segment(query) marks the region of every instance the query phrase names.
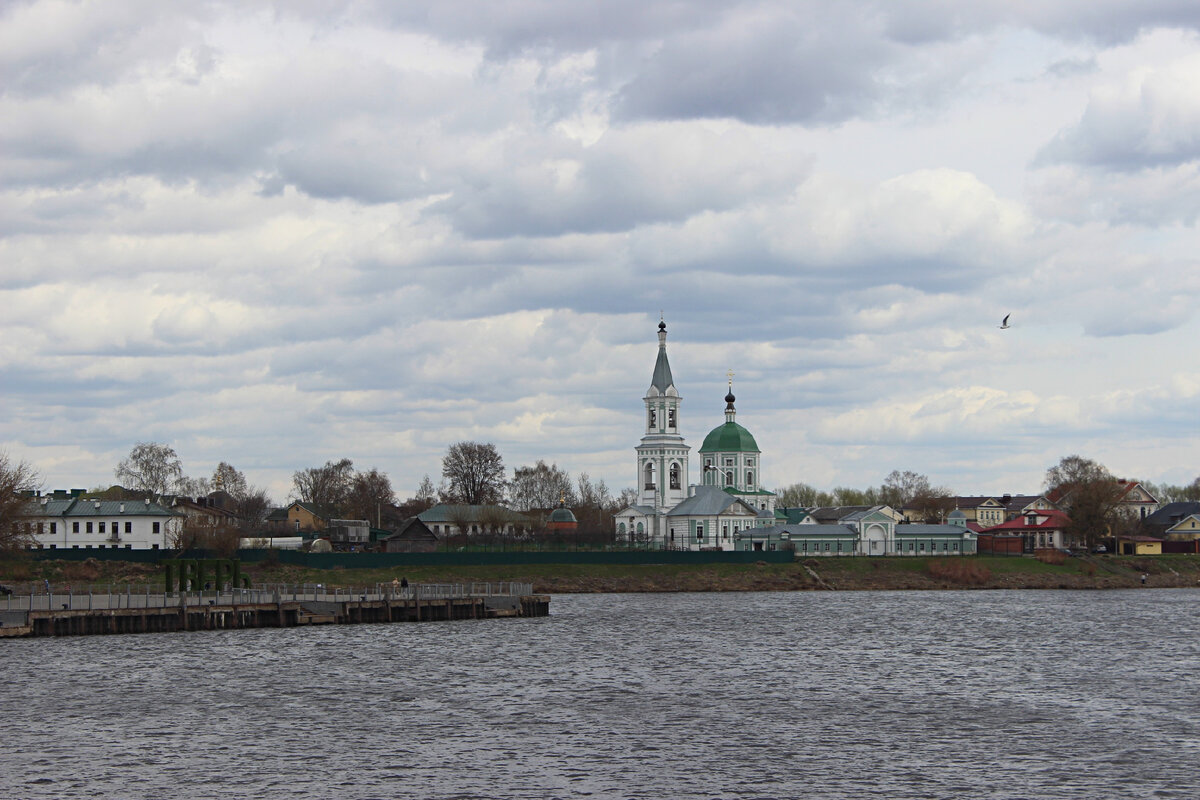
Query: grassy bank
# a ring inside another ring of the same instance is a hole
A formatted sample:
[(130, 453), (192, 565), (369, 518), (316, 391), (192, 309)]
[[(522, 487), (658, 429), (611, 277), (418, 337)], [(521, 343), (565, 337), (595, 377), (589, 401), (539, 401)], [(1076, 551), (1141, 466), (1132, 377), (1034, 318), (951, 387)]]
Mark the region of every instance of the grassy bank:
[[(781, 564), (639, 565), (593, 565), (559, 564), (316, 570), (290, 566), (249, 565), (244, 570), (254, 583), (322, 583), (333, 588), (387, 583), (404, 576), (412, 583), (511, 581), (532, 583), (537, 593), (843, 590), (1126, 588), (1140, 586), (1143, 573), (1150, 587), (1200, 587), (1200, 555), (1173, 555), (1138, 557), (1112, 556), (1039, 560), (1026, 557), (900, 558), (828, 558)], [(8, 585), (49, 580), (55, 584), (162, 585), (161, 569), (153, 565), (90, 560), (81, 562), (20, 560), (0, 562), (0, 582)]]

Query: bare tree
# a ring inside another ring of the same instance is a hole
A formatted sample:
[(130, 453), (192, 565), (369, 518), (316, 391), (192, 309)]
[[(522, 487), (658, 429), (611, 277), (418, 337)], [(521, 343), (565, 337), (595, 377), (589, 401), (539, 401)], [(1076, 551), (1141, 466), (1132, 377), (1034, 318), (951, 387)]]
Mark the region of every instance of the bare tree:
[(443, 460), (442, 474), (448, 484), (442, 501), (472, 505), (494, 504), (502, 501), (505, 488), (505, 470), (502, 458), (493, 444), (463, 441), (450, 446)]
[(879, 498), (881, 502), (898, 510), (918, 497), (932, 496), (934, 491), (927, 476), (908, 470), (903, 471), (893, 470), (886, 478), (879, 491)]
[(0, 451), (0, 554), (9, 554), (25, 549), (33, 543), (33, 536), (20, 521), (25, 517), (27, 508), (31, 501), (29, 494), (37, 490), (39, 483), (38, 475), (33, 468), (24, 461), (13, 461), (5, 451)]
[(396, 499), (388, 476), (377, 469), (373, 468), (367, 472), (357, 472), (351, 479), (344, 511), (353, 519), (365, 519), (371, 521), (376, 527), (380, 527), (383, 510), (393, 505)]
[(350, 459), (344, 458), (338, 461), (329, 461), (323, 466), (298, 471), (293, 474), (293, 495), (296, 499), (313, 506), (320, 513), (327, 516), (337, 516), (341, 514), (348, 498), (353, 472), (353, 465)]
[(795, 508), (799, 507), (808, 508), (819, 506), (829, 506), (834, 504), (832, 494), (817, 489), (805, 483), (796, 483), (780, 489), (777, 499), (780, 506), (787, 508)]
[(147, 491), (157, 496), (165, 494), (176, 488), (183, 478), (182, 464), (175, 450), (168, 445), (151, 442), (139, 442), (133, 448), (128, 457), (122, 460), (115, 469), (115, 477), (127, 488)]
[(1064, 508), (1070, 519), (1066, 532), (1068, 539), (1083, 542), (1090, 547), (1110, 534), (1120, 521), (1118, 507), (1122, 489), (1116, 478), (1101, 463), (1076, 455), (1069, 455), (1046, 471), (1045, 482), (1050, 498)]
[(576, 503), (576, 492), (569, 475), (554, 464), (549, 466), (541, 459), (533, 466), (518, 467), (514, 471), (514, 476), (509, 486), (509, 499), (513, 508), (522, 511), (555, 507), (562, 499), (569, 507)]
[(246, 485), (243, 489), (240, 497), (235, 497), (232, 510), (238, 521), (237, 527), (244, 534), (257, 532), (261, 530), (270, 511), (272, 503), (266, 489)]
[(227, 462), (221, 461), (214, 470), (210, 481), (212, 489), (224, 491), (236, 500), (246, 496), (250, 490), (245, 475)]

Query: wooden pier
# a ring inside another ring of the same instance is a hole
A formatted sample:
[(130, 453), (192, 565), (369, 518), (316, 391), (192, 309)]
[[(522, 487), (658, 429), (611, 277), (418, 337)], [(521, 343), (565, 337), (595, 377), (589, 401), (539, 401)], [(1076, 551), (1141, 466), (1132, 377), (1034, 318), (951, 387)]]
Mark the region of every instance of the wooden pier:
[(548, 616), (550, 597), (533, 594), (531, 586), (515, 584), (479, 584), (471, 585), (420, 585), (393, 592), (382, 586), (369, 590), (307, 591), (308, 587), (293, 589), (269, 589), (187, 593), (183, 595), (118, 593), (78, 595), (58, 596), (51, 594), (4, 598), (8, 607), (0, 601), (0, 637), (60, 636), (292, 627), (309, 625), (413, 622)]

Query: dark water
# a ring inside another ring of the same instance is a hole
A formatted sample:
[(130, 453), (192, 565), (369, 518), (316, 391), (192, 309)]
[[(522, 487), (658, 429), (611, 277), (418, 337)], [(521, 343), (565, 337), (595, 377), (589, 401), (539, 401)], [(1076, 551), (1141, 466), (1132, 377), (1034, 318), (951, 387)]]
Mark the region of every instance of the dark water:
[(556, 596), (546, 619), (0, 641), (4, 688), (0, 704), (0, 797), (243, 798), (1192, 798), (1200, 796), (1200, 590), (1097, 592), (898, 592)]

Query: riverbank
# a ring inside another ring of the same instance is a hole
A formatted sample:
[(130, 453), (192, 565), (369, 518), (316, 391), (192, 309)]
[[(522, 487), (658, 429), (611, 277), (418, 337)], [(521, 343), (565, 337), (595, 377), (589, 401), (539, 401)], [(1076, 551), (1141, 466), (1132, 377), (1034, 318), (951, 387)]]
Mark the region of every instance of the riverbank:
[[(1049, 558), (976, 556), (956, 558), (822, 558), (784, 564), (629, 565), (564, 564), (408, 567), (381, 569), (312, 569), (281, 565), (249, 564), (243, 570), (254, 583), (321, 583), (330, 587), (348, 587), (390, 582), (394, 578), (405, 577), (411, 582), (446, 583), (509, 581), (533, 584), (534, 593), (701, 592), (840, 590), (1025, 589), (1112, 589), (1141, 587), (1143, 574), (1149, 587), (1200, 587), (1200, 555), (1170, 555), (1166, 556), (1098, 556)], [(0, 585), (47, 581), (56, 584), (105, 584), (162, 585), (161, 569), (150, 564), (88, 560), (82, 562), (21, 560), (0, 563)]]

